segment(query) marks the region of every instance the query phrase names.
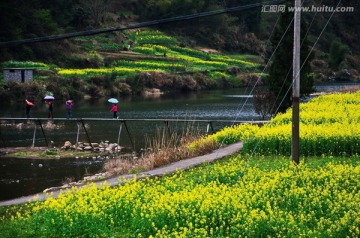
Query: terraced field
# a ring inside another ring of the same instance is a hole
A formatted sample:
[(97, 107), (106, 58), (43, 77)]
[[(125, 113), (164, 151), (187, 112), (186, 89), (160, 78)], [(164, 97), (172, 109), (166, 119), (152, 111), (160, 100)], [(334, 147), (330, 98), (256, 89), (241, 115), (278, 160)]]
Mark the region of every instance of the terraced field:
[[(150, 71), (170, 73), (199, 72), (199, 71), (216, 72), (222, 72), (235, 67), (244, 73), (251, 72), (257, 72), (260, 64), (251, 61), (259, 61), (258, 57), (242, 55), (226, 55), (214, 53), (209, 53), (199, 50), (179, 46), (178, 42), (175, 37), (168, 36), (159, 31), (152, 31), (144, 30), (135, 32), (129, 35), (132, 43), (127, 44), (103, 43), (92, 43), (81, 38), (85, 42), (83, 46), (85, 50), (97, 52), (109, 62), (108, 67), (79, 69), (73, 68), (58, 68), (58, 74), (65, 76), (78, 75), (82, 77), (91, 77), (95, 75), (101, 75), (114, 73), (121, 76), (127, 76), (136, 72), (143, 72)], [(105, 41), (100, 37), (98, 40)], [(229, 78), (232, 75), (226, 74)]]

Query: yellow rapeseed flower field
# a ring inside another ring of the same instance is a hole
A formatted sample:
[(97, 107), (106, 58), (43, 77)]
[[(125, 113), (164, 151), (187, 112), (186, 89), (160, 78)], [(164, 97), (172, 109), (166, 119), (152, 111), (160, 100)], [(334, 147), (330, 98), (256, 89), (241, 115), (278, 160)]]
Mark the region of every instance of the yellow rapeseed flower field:
[[(305, 156), (338, 155), (356, 155), (360, 154), (360, 91), (356, 93), (348, 93), (324, 95), (313, 99), (309, 102), (300, 104), (300, 153)], [(260, 128), (254, 125), (243, 125), (227, 128), (213, 135), (208, 136), (191, 144), (190, 147), (193, 151), (205, 141), (212, 140), (219, 144), (230, 144), (239, 141), (244, 141), (244, 145), (243, 152), (250, 154), (273, 155), (291, 155), (291, 134), (292, 110), (290, 109), (285, 113), (279, 114), (268, 123)]]
[(289, 112), (276, 117), (267, 125), (260, 127), (245, 124), (226, 128), (222, 132), (206, 137), (190, 145), (189, 149), (195, 149), (202, 143), (231, 143), (235, 141), (243, 140), (250, 151), (256, 147), (264, 154), (254, 157), (244, 154), (235, 155), (230, 158), (187, 171), (180, 171), (170, 176), (140, 180), (125, 181), (122, 185), (111, 187), (105, 183), (101, 185), (90, 184), (82, 188), (69, 191), (62, 194), (57, 198), (50, 197), (45, 201), (8, 209), (0, 218), (0, 237), (335, 237), (360, 237), (360, 190), (359, 123), (358, 112), (360, 93), (321, 96), (301, 106), (301, 115), (310, 115), (301, 122), (301, 145), (307, 149), (307, 155), (322, 153), (320, 157), (304, 157), (299, 165), (294, 165), (288, 156), (276, 157), (272, 154), (287, 154), (290, 129)]
[(209, 165), (186, 172), (180, 172), (168, 177), (126, 182), (120, 186), (112, 188), (105, 183), (101, 186), (91, 185), (64, 193), (58, 198), (49, 198), (44, 202), (27, 205), (26, 212), (15, 214), (12, 219), (2, 218), (1, 223), (2, 228), (0, 232), (1, 237), (146, 237), (351, 237), (359, 237), (360, 218), (360, 168), (359, 157), (347, 158), (326, 158), (321, 164), (305, 163), (295, 166), (289, 160), (281, 158), (258, 158), (251, 161), (239, 156), (235, 156), (225, 162)]

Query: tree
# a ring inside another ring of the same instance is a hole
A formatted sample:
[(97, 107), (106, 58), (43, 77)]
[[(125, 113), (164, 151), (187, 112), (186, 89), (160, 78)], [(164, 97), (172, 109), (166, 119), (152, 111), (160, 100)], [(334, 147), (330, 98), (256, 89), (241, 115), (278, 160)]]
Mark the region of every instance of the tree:
[(334, 70), (338, 70), (340, 63), (344, 60), (345, 56), (349, 51), (349, 47), (341, 42), (340, 39), (336, 38), (332, 41), (330, 48), (330, 52), (328, 62), (329, 66)]
[(266, 116), (271, 116), (274, 103), (275, 103), (275, 95), (267, 90), (261, 89), (257, 89), (254, 94), (253, 100), (253, 104), (255, 109), (255, 112), (261, 116), (262, 120), (264, 120)]
[[(40, 37), (49, 35), (53, 35), (61, 33), (58, 23), (54, 19), (51, 10), (46, 8), (40, 0), (28, 1), (15, 0), (11, 1), (0, 1), (0, 42), (14, 41), (24, 39)], [(40, 44), (22, 45), (14, 47), (2, 48), (0, 50), (0, 61), (3, 61), (11, 59), (20, 60), (44, 60), (44, 55), (49, 59), (48, 55), (59, 55), (59, 52), (52, 47), (48, 47), (51, 43), (45, 44)]]
[[(258, 8), (247, 9), (246, 11), (242, 11), (231, 13), (231, 15), (235, 16), (238, 18), (238, 22), (239, 24), (243, 24), (246, 26), (246, 30), (249, 32), (254, 32), (252, 33), (258, 34), (259, 32), (261, 20), (261, 14), (260, 7)], [(238, 6), (242, 6), (250, 4), (252, 4), (255, 2), (252, 0), (227, 0), (226, 3), (226, 7), (230, 7), (229, 8)]]
[[(271, 41), (272, 52), (281, 40), (281, 42), (274, 55), (269, 70), (269, 79), (268, 83), (270, 92), (276, 95), (276, 107), (282, 112), (292, 105), (291, 100), (292, 92), (291, 88), (292, 83), (293, 42), (293, 13), (287, 11), (281, 14), (279, 24), (275, 31)], [(300, 78), (300, 97), (309, 94), (313, 91), (313, 79), (309, 72), (311, 71), (310, 62), (313, 58), (313, 54), (309, 55), (310, 51), (306, 35), (307, 27), (302, 19), (301, 28), (301, 44), (300, 63), (301, 67)], [(291, 25), (282, 40), (282, 37), (290, 23)]]
[(89, 21), (90, 24), (95, 27), (99, 27), (103, 23), (106, 13), (109, 9), (110, 5), (108, 0), (81, 0), (80, 3), (83, 8), (90, 18)]

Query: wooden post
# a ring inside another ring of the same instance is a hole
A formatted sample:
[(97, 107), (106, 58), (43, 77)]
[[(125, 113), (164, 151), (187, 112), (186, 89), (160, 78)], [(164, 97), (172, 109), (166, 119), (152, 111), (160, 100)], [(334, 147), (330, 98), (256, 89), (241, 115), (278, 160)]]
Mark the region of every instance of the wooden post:
[(129, 137), (131, 143), (134, 151), (135, 149), (135, 147), (133, 142), (129, 131), (125, 120), (123, 122), (125, 126), (125, 128)]
[(295, 164), (299, 164), (299, 153), (300, 149), (299, 136), (299, 108), (300, 86), (300, 33), (301, 11), (300, 9), (301, 5), (301, 0), (295, 0), (294, 24), (294, 34), (293, 57), (293, 94), (292, 103), (293, 107), (292, 112), (292, 160)]
[(36, 133), (36, 123), (34, 123), (34, 129), (33, 138), (32, 147), (36, 146), (35, 145)]
[(207, 133), (209, 133), (209, 129), (211, 128), (212, 133), (214, 133), (214, 129), (213, 126), (212, 121), (208, 121), (207, 128)]
[(93, 148), (93, 146), (90, 139), (89, 135), (86, 129), (85, 125), (82, 118), (81, 120), (80, 118), (80, 122), (81, 122), (87, 137), (89, 143), (92, 148)]
[(0, 126), (0, 137), (3, 144), (3, 147), (6, 147), (5, 141), (2, 135), (1, 128), (1, 123)]
[(80, 128), (80, 124), (78, 121), (77, 126), (77, 131), (76, 144), (77, 144), (79, 140)]
[(123, 122), (120, 122), (120, 124), (118, 136), (117, 144), (119, 145), (120, 141), (121, 132), (122, 130), (122, 126)]
[(47, 147), (49, 147), (49, 146), (45, 133), (43, 129), (42, 124), (40, 119), (38, 119), (38, 122), (40, 126), (41, 130), (45, 140)]
[(164, 121), (164, 131), (165, 129), (168, 133), (168, 137), (169, 136), (171, 135), (171, 131), (169, 125), (169, 121)]

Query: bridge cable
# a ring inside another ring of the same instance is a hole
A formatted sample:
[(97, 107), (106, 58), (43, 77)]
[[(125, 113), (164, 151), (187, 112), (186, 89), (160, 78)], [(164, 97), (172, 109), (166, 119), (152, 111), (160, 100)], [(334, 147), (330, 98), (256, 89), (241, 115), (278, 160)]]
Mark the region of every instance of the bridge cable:
[[(335, 12), (332, 12), (332, 13), (322, 30), (316, 40), (307, 56), (302, 64), (298, 73), (300, 73), (302, 68), (304, 67), (306, 61), (307, 61), (314, 49), (314, 48), (322, 35), (324, 31), (329, 23)], [(250, 155), (246, 160), (244, 164), (244, 171), (245, 171), (248, 166), (248, 161), (249, 163), (251, 156), (252, 158), (259, 144), (259, 140), (255, 145)], [(294, 83), (294, 79), (293, 79), (291, 84), (281, 102), (279, 105), (281, 105), (281, 104), (285, 98), (286, 94), (289, 92), (292, 87), (292, 86)], [(341, 2), (341, 0), (339, 0), (339, 1), (336, 7), (338, 7)], [(279, 109), (279, 106), (276, 110), (276, 113)], [(284, 34), (285, 34), (288, 29), (287, 29)], [(245, 172), (243, 172), (244, 175)], [(241, 178), (242, 180), (242, 177)]]
[[(329, 23), (334, 13), (335, 12), (333, 12), (325, 25), (319, 35), (316, 41), (313, 45), (311, 49), (303, 63), (300, 69), (299, 74), (301, 71), (301, 70), (304, 66), (306, 61), (307, 61), (311, 54), (314, 49), (315, 46), (319, 40), (323, 33), (325, 29)], [(289, 29), (294, 19), (295, 18), (293, 18), (284, 33), (274, 50), (274, 51), (268, 61), (263, 71), (264, 72), (273, 56), (279, 46), (285, 35)], [(259, 145), (259, 143), (258, 141), (253, 149), (251, 154), (248, 159), (247, 158), (244, 165), (244, 169), (246, 169), (246, 167), (250, 159), (254, 154), (258, 145)], [(254, 89), (259, 80), (257, 80), (250, 94), (251, 96), (251, 93)], [(292, 86), (294, 82), (293, 80), (292, 83), (287, 92), (285, 95), (288, 93)], [(337, 8), (341, 2), (341, 0), (338, 1)], [(306, 32), (308, 33), (311, 26), (311, 24)], [(280, 104), (282, 103), (285, 98), (285, 96), (284, 96)], [(221, 142), (221, 146), (222, 146), (225, 139)], [(240, 109), (242, 110), (246, 102), (245, 102), (242, 108)], [(280, 110), (279, 109), (279, 107), (278, 107), (276, 111)], [(240, 114), (241, 110), (239, 113)], [(236, 119), (238, 116), (237, 114), (237, 116)]]
[[(281, 89), (279, 91), (275, 100), (275, 102), (277, 101), (280, 95), (280, 93), (285, 85), (286, 82), (289, 75), (292, 70), (292, 65), (289, 69), (287, 74), (283, 82)], [(317, 14), (317, 11), (314, 15), (305, 35), (302, 42), (301, 41), (301, 46), (302, 46), (309, 32), (312, 25)], [(286, 96), (289, 92), (289, 90), (288, 89), (284, 96), (277, 108), (274, 112), (275, 115), (279, 110), (280, 106), (283, 102), (283, 101), (286, 97)], [(276, 105), (276, 103), (274, 103), (273, 106), (270, 111), (274, 111), (273, 110)], [(320, 4), (320, 6), (323, 1), (324, 0), (321, 0)]]
[[(259, 78), (256, 81), (254, 85), (250, 91), (248, 96), (245, 101), (242, 105), (241, 109), (240, 109), (235, 118), (233, 121), (232, 126), (236, 125), (235, 124), (235, 123), (240, 115), (253, 92), (255, 88), (260, 81), (262, 76), (268, 67), (271, 61), (280, 45), (291, 25), (293, 21), (293, 18), (292, 20), (287, 27), (281, 38), (273, 51), (264, 68), (261, 73)], [(270, 39), (275, 31), (275, 29), (279, 21), (281, 15), (279, 13), (279, 15), (274, 26), (270, 35), (267, 41), (268, 43), (270, 40)], [(252, 153), (245, 161), (243, 171), (247, 171), (246, 170), (246, 166), (247, 167), (251, 157), (254, 155)], [(220, 148), (224, 145), (224, 141), (227, 139), (225, 137), (220, 143)], [(243, 172), (244, 175), (245, 172)]]
[[(318, 42), (323, 33), (333, 16), (335, 12), (334, 10), (331, 15), (327, 21), (325, 25), (317, 38), (310, 51), (304, 61), (302, 65), (301, 66), (299, 73), (301, 72), (301, 70), (304, 66), (306, 61), (307, 61), (314, 49), (314, 48)], [(291, 85), (290, 86), (287, 91), (287, 93), (289, 92), (294, 82), (294, 80), (293, 80)], [(339, 0), (338, 5), (337, 3), (336, 8), (339, 6), (342, 0)], [(283, 99), (284, 101), (284, 98)]]
[[(319, 35), (317, 39), (313, 45), (311, 49), (306, 58), (301, 66), (300, 71), (297, 73), (300, 73), (302, 68), (304, 67), (306, 61), (307, 61), (311, 54), (314, 49), (315, 46), (319, 40), (330, 21), (335, 12), (332, 12), (332, 13), (322, 30)], [(292, 87), (293, 83), (294, 85), (294, 80), (293, 80), (285, 95), (289, 92)], [(259, 143), (260, 142), (256, 143), (255, 148), (253, 150), (251, 155), (253, 155), (254, 154), (257, 147)], [(337, 5), (336, 7), (338, 7), (341, 2), (341, 0), (340, 0)], [(285, 98), (284, 96), (280, 104), (281, 106), (281, 104)], [(279, 109), (279, 107), (278, 107), (276, 111), (280, 110)]]
[(50, 41), (61, 40), (81, 36), (86, 36), (125, 30), (141, 28), (155, 25), (194, 19), (222, 14), (227, 13), (245, 10), (254, 8), (269, 4), (277, 4), (285, 2), (287, 0), (274, 0), (270, 1), (250, 4), (229, 8), (218, 10), (206, 12), (174, 17), (148, 21), (140, 23), (135, 24), (131, 24), (127, 26), (114, 27), (101, 29), (90, 30), (78, 32), (68, 33), (57, 35), (40, 37), (20, 40), (3, 42), (0, 42), (0, 47), (8, 47), (20, 45), (29, 43), (33, 43)]

